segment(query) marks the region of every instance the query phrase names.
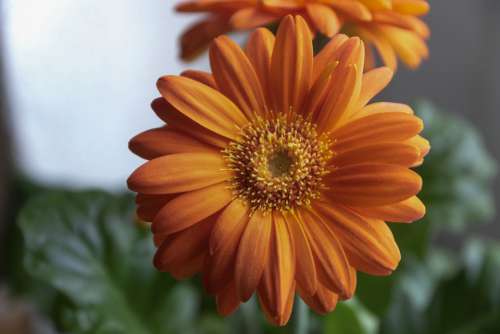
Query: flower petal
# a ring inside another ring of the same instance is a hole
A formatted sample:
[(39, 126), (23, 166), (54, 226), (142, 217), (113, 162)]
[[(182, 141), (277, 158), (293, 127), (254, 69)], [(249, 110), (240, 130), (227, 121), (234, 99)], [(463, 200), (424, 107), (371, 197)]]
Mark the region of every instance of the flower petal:
[(192, 70), (187, 70), (183, 72), (182, 71), (181, 76), (182, 76), (192, 79), (208, 86), (212, 88), (217, 89), (217, 86), (214, 78), (212, 74), (204, 71)]
[(261, 26), (265, 26), (269, 24), (278, 19), (278, 17), (268, 12), (262, 11), (261, 9), (253, 7), (248, 7), (239, 10), (234, 13), (231, 17), (230, 22), (233, 28), (238, 30), (249, 29), (255, 28)]
[(339, 18), (335, 12), (329, 7), (325, 5), (317, 3), (308, 3), (306, 6), (307, 13), (316, 28), (323, 34), (329, 37), (331, 37), (338, 33), (341, 25)]
[(235, 233), (240, 234), (243, 232), (239, 230), (248, 223), (249, 215), (249, 208), (246, 202), (239, 199), (235, 199), (222, 211), (218, 218), (210, 237), (210, 253), (213, 254), (228, 243), (229, 238), (236, 237)]
[(402, 141), (413, 137), (422, 131), (423, 127), (423, 123), (421, 119), (417, 117), (404, 112), (393, 112), (389, 113), (375, 113), (355, 119), (345, 124), (334, 131), (331, 135), (335, 142), (332, 148), (335, 152), (344, 151), (378, 142), (397, 141)]
[(267, 29), (263, 28), (259, 28), (250, 35), (246, 48), (246, 53), (258, 76), (266, 99), (266, 105), (271, 108), (272, 104), (272, 95), (270, 83), (270, 75), (272, 54), (274, 49), (275, 39), (274, 35)]
[(328, 197), (337, 203), (341, 203), (349, 206), (370, 207), (394, 204), (409, 198), (415, 195), (421, 190), (422, 184), (422, 179), (417, 173), (405, 167), (395, 165), (383, 164), (361, 164), (340, 168), (331, 172), (325, 179), (325, 181), (329, 188), (325, 193)]
[(208, 237), (213, 226), (214, 220), (212, 217), (203, 221), (172, 236), (163, 242), (157, 251), (154, 258), (154, 265), (159, 270), (168, 272), (180, 265), (192, 259), (198, 258), (199, 254), (204, 254), (208, 245)]
[(269, 259), (264, 271), (262, 279), (259, 288), (259, 295), (264, 301), (270, 314), (275, 318), (282, 318), (286, 312), (288, 303), (289, 296), (294, 293), (293, 289), (295, 282), (294, 276), (295, 274), (295, 256), (293, 246), (293, 242), (289, 233), (287, 225), (283, 217), (280, 213), (273, 213), (273, 229), (270, 242)]
[(236, 290), (234, 279), (226, 288), (221, 290), (216, 296), (216, 300), (217, 310), (218, 313), (223, 316), (227, 316), (233, 313), (238, 308), (241, 303), (238, 297)]
[(153, 233), (171, 234), (180, 231), (193, 225), (210, 216), (225, 207), (233, 199), (233, 195), (226, 183), (221, 183), (183, 194), (178, 196), (172, 200), (158, 213), (153, 222), (152, 227)]
[(339, 238), (344, 248), (349, 259), (350, 264), (360, 271), (375, 275), (388, 275), (396, 268), (401, 258), (399, 250), (391, 231), (383, 221), (379, 220), (365, 218), (344, 207), (330, 203), (317, 203), (316, 208), (329, 222), (329, 226)]
[(226, 36), (222, 36), (215, 39), (210, 48), (210, 62), (214, 77), (220, 92), (236, 103), (249, 120), (255, 119), (256, 115), (260, 115), (265, 114), (266, 105), (263, 92), (257, 75), (251, 63), (245, 54), (238, 45)]
[(136, 197), (136, 203), (137, 207), (136, 212), (139, 218), (147, 222), (153, 222), (154, 218), (161, 208), (166, 205), (168, 201), (169, 201), (176, 196), (171, 194), (165, 195), (149, 195), (138, 193)]
[(419, 150), (416, 146), (399, 142), (382, 142), (356, 148), (341, 153), (333, 157), (331, 161), (331, 164), (336, 167), (342, 167), (352, 165), (367, 163), (377, 163), (401, 165), (401, 166), (410, 167), (419, 161), (421, 155)]
[(295, 217), (290, 214), (285, 217), (294, 243), (294, 247), (296, 255), (296, 270), (295, 277), (304, 294), (308, 296), (312, 296), (316, 293), (317, 283), (317, 276), (314, 256), (310, 244), (308, 237), (302, 222), (298, 217)]
[(178, 110), (186, 116), (203, 126), (221, 135), (231, 139), (236, 139), (238, 126), (242, 127), (247, 124), (247, 120), (237, 106), (226, 97), (217, 91), (203, 84), (189, 78), (177, 76), (164, 76), (157, 81), (158, 88), (163, 97)]
[(181, 58), (188, 61), (193, 59), (205, 50), (214, 38), (231, 30), (231, 28), (227, 17), (223, 16), (214, 16), (207, 19), (202, 20), (196, 23), (183, 32), (180, 40), (181, 50)]
[(393, 4), (393, 10), (403, 14), (414, 15), (423, 15), (427, 14), (430, 9), (430, 6), (428, 2), (424, 0), (392, 0)]
[(316, 82), (327, 68), (333, 63), (337, 62), (339, 60), (339, 56), (344, 49), (344, 43), (349, 39), (346, 35), (342, 34), (337, 34), (332, 38), (318, 54), (314, 57), (313, 74), (313, 82)]
[(234, 277), (234, 266), (239, 243), (249, 219), (248, 212), (248, 208), (239, 200), (235, 200), (229, 204), (219, 216), (210, 236), (210, 255), (207, 259), (205, 274), (203, 278), (204, 285), (208, 293), (214, 294), (221, 292)]
[(129, 143), (129, 148), (132, 152), (145, 159), (150, 160), (166, 155), (178, 153), (200, 152), (209, 153), (215, 153), (218, 151), (215, 147), (205, 144), (197, 140), (192, 137), (170, 127), (163, 127), (145, 131), (131, 139)]
[(186, 116), (185, 116), (178, 111), (171, 105), (162, 98), (157, 98), (152, 103), (152, 108), (159, 118), (160, 118), (167, 123), (169, 128), (183, 133), (193, 137), (202, 142), (221, 148), (225, 148), (229, 140), (228, 138), (219, 135), (200, 125)]
[(358, 100), (357, 105), (357, 109), (363, 107), (373, 98), (378, 94), (389, 84), (392, 79), (394, 72), (390, 68), (386, 67), (382, 67), (380, 68), (374, 69), (368, 72), (363, 75), (363, 79), (361, 91)]
[(332, 3), (330, 5), (335, 8), (347, 15), (355, 19), (363, 21), (371, 21), (372, 17), (370, 10), (363, 4), (359, 2), (355, 1), (347, 0), (336, 0), (334, 1), (329, 1)]
[(397, 69), (397, 56), (395, 51), (391, 44), (384, 36), (384, 35), (377, 31), (364, 28), (360, 27), (356, 27), (354, 33), (358, 35), (368, 44), (373, 44), (377, 51), (380, 55), (384, 64), (388, 67), (394, 71)]
[(423, 39), (415, 32), (397, 27), (386, 25), (378, 25), (377, 30), (384, 36), (401, 59), (408, 67), (415, 69), (419, 66), (423, 59), (429, 58), (429, 51), (427, 46)]
[(338, 56), (338, 64), (333, 71), (331, 80), (329, 84), (329, 93), (326, 97), (323, 106), (317, 114), (313, 116), (315, 121), (319, 125), (318, 129), (327, 131), (333, 129), (338, 123), (341, 118), (349, 114), (350, 110), (355, 106), (361, 89), (362, 77), (362, 73), (364, 66), (364, 48), (363, 44), (359, 38), (354, 37), (345, 42), (342, 53)]
[(424, 217), (426, 212), (425, 206), (415, 195), (413, 197), (395, 204), (385, 206), (381, 206), (366, 208), (352, 208), (361, 214), (361, 215), (390, 222), (401, 222), (410, 223)]
[(261, 308), (267, 320), (271, 323), (277, 326), (283, 326), (287, 324), (290, 318), (292, 311), (294, 302), (295, 292), (295, 288), (296, 284), (294, 282), (289, 295), (288, 295), (285, 306), (282, 312), (273, 312), (272, 307), (269, 300), (267, 300), (265, 295), (259, 291), (258, 297), (260, 302)]
[(216, 153), (201, 153), (185, 153), (173, 154), (160, 157), (147, 162), (134, 171), (128, 180), (128, 187), (133, 191), (148, 194), (165, 194), (183, 192), (195, 190), (227, 180), (231, 178), (231, 173), (225, 169), (225, 164), (220, 154)]
[(350, 282), (349, 265), (345, 254), (341, 244), (337, 238), (328, 227), (324, 221), (317, 215), (302, 209), (300, 216), (304, 223), (307, 232), (311, 247), (316, 257), (316, 267), (319, 281), (330, 289), (340, 294), (346, 294), (350, 286)]
[(275, 101), (275, 112), (288, 114), (290, 110), (299, 111), (304, 99), (310, 88), (313, 62), (312, 37), (309, 28), (303, 18), (299, 16), (293, 17), (289, 15), (282, 20), (277, 33), (276, 42), (272, 57), (271, 70), (271, 86), (274, 93)]
[(304, 302), (316, 312), (322, 315), (325, 315), (330, 312), (334, 310), (337, 304), (338, 300), (338, 295), (321, 284), (318, 284), (317, 291), (315, 295), (309, 296), (305, 294), (299, 289), (300, 295)]
[(244, 231), (238, 250), (235, 267), (235, 280), (237, 293), (241, 301), (247, 301), (256, 289), (261, 279), (265, 267), (268, 261), (269, 247), (272, 228), (272, 221), (270, 213), (265, 215), (261, 212), (257, 210), (251, 217), (249, 222)]

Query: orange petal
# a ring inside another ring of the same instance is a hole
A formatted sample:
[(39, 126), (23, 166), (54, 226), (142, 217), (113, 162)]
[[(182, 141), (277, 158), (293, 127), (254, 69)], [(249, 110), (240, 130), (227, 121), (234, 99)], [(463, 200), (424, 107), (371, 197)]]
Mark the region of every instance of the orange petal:
[(269, 305), (269, 300), (266, 299), (264, 294), (261, 293), (259, 288), (259, 295), (258, 295), (261, 308), (267, 320), (271, 323), (277, 326), (285, 326), (288, 322), (290, 318), (292, 311), (294, 302), (295, 292), (295, 281), (290, 292), (287, 298), (285, 307), (282, 313), (273, 312), (270, 303)]
[(217, 312), (223, 316), (227, 316), (233, 313), (239, 306), (241, 302), (240, 301), (237, 294), (235, 284), (233, 280), (226, 288), (221, 290), (220, 293), (216, 295)]
[(203, 126), (221, 135), (231, 139), (236, 139), (238, 131), (238, 126), (242, 127), (247, 124), (247, 120), (241, 111), (226, 97), (217, 91), (203, 84), (189, 78), (177, 76), (166, 76), (159, 79), (157, 85), (162, 96), (178, 110), (186, 116)]
[(392, 79), (394, 72), (390, 68), (386, 67), (382, 67), (380, 68), (374, 69), (368, 72), (363, 75), (363, 79), (361, 91), (358, 100), (356, 109), (364, 107), (369, 101), (377, 95), (389, 84)]
[(423, 15), (427, 14), (430, 9), (430, 5), (424, 0), (392, 0), (393, 4), (393, 10), (403, 14), (414, 15)]
[(351, 206), (370, 207), (394, 204), (409, 198), (415, 195), (421, 190), (422, 184), (422, 179), (417, 173), (405, 167), (395, 165), (366, 163), (368, 164), (353, 165), (337, 169), (331, 172), (325, 179), (329, 189), (325, 192), (329, 198), (336, 202)]
[(153, 233), (171, 234), (180, 231), (193, 225), (210, 216), (223, 208), (233, 199), (233, 195), (231, 191), (225, 183), (219, 183), (205, 188), (183, 194), (178, 196), (172, 200), (158, 213), (153, 222), (152, 229)]
[(217, 221), (210, 237), (210, 255), (207, 260), (205, 274), (203, 278), (204, 285), (208, 293), (212, 294), (219, 293), (234, 278), (234, 266), (239, 242), (249, 219), (248, 213), (248, 209), (240, 200), (235, 200), (222, 212)]
[(152, 103), (152, 108), (159, 118), (160, 118), (169, 125), (167, 126), (172, 129), (186, 134), (202, 142), (221, 148), (225, 148), (229, 140), (228, 139), (213, 132), (195, 122), (182, 114), (162, 98), (157, 98)]
[(346, 0), (337, 0), (335, 1), (331, 1), (331, 6), (349, 16), (354, 19), (365, 21), (371, 21), (372, 17), (370, 10), (366, 6), (361, 3), (356, 1)]
[(250, 35), (246, 48), (246, 53), (258, 76), (266, 99), (266, 103), (269, 108), (272, 104), (272, 95), (269, 76), (270, 74), (272, 53), (274, 49), (275, 37), (268, 29), (260, 28)]
[(399, 250), (391, 231), (383, 221), (379, 220), (365, 218), (344, 207), (330, 203), (317, 203), (317, 208), (329, 223), (329, 226), (339, 238), (344, 248), (349, 259), (350, 264), (360, 271), (375, 275), (386, 275), (395, 270), (401, 258)]
[(362, 73), (364, 66), (364, 48), (363, 44), (359, 38), (350, 38), (346, 43), (342, 53), (339, 57), (339, 62), (333, 71), (331, 80), (329, 84), (329, 93), (326, 97), (322, 108), (314, 118), (319, 126), (320, 131), (333, 129), (338, 123), (341, 118), (349, 114), (350, 110), (354, 107), (360, 93), (362, 80)]
[(321, 284), (318, 284), (317, 291), (315, 295), (311, 296), (304, 294), (299, 290), (300, 295), (304, 302), (316, 312), (322, 315), (324, 315), (334, 310), (337, 304), (338, 300), (338, 295)]
[(200, 254), (204, 254), (208, 245), (208, 237), (212, 228), (214, 220), (210, 218), (174, 235), (170, 238), (163, 242), (157, 251), (154, 258), (154, 265), (159, 270), (168, 272), (180, 265), (192, 259), (198, 258)]
[(301, 220), (289, 214), (286, 219), (294, 244), (295, 253), (297, 254), (296, 259), (296, 270), (295, 277), (304, 294), (308, 296), (313, 296), (316, 292), (317, 284), (317, 276), (313, 253), (310, 246), (310, 242), (307, 236), (305, 229)]
[(340, 153), (332, 158), (331, 164), (336, 167), (344, 167), (349, 165), (353, 165), (367, 163), (377, 163), (401, 165), (401, 166), (410, 167), (414, 165), (420, 158), (420, 151), (413, 145), (397, 142), (382, 142), (360, 147)]
[(252, 214), (248, 224), (243, 234), (238, 250), (235, 267), (235, 280), (237, 293), (241, 301), (247, 301), (256, 289), (259, 283), (268, 260), (269, 246), (272, 228), (272, 221), (270, 213), (265, 215), (259, 211)]
[(210, 48), (210, 63), (217, 85), (222, 93), (236, 103), (249, 120), (255, 119), (256, 115), (260, 115), (265, 114), (266, 106), (263, 91), (256, 73), (251, 63), (245, 54), (238, 45), (226, 36), (222, 36), (214, 40)]
[(264, 301), (270, 314), (279, 319), (286, 313), (289, 296), (294, 293), (295, 257), (292, 240), (288, 230), (287, 224), (280, 213), (273, 213), (273, 229), (270, 242), (269, 259), (264, 271), (262, 279), (259, 288), (259, 295)]
[(345, 124), (333, 132), (331, 136), (335, 141), (333, 146), (333, 150), (337, 151), (343, 151), (379, 142), (396, 141), (401, 141), (413, 137), (422, 131), (423, 127), (423, 123), (421, 119), (412, 115), (402, 112), (393, 112), (389, 113), (373, 113), (367, 116), (355, 119)]
[(365, 208), (353, 208), (362, 215), (365, 216), (390, 222), (401, 222), (410, 223), (423, 218), (426, 212), (425, 206), (415, 195), (413, 197), (395, 204), (385, 206)]
[(366, 28), (357, 27), (354, 32), (354, 33), (358, 35), (368, 44), (372, 44), (380, 55), (384, 64), (388, 67), (394, 71), (397, 69), (397, 56), (395, 51), (390, 42), (381, 34), (375, 30), (365, 29)]
[(279, 18), (277, 16), (267, 12), (261, 10), (261, 9), (253, 7), (247, 7), (249, 8), (244, 8), (237, 11), (231, 16), (230, 22), (233, 28), (238, 30), (249, 29), (255, 28), (261, 26), (266, 26)]
[(139, 218), (147, 222), (153, 222), (154, 218), (161, 208), (166, 205), (167, 202), (174, 198), (174, 195), (168, 194), (170, 195), (148, 195), (139, 193), (136, 197), (136, 203), (137, 207), (136, 211)]
[(214, 16), (196, 23), (183, 32), (180, 40), (181, 50), (181, 58), (188, 61), (193, 59), (205, 50), (213, 39), (220, 35), (230, 31), (231, 28), (227, 17), (223, 16)]
[(183, 72), (182, 71), (181, 76), (183, 76), (189, 78), (204, 84), (212, 88), (217, 89), (217, 86), (215, 82), (214, 78), (212, 74), (207, 72), (195, 70), (187, 70)]
[(418, 149), (420, 153), (419, 159), (416, 163), (412, 165), (413, 168), (422, 164), (425, 157), (429, 152), (431, 148), (429, 141), (424, 138), (420, 136), (416, 136), (406, 141), (407, 144), (413, 145), (418, 148)]
[(228, 239), (234, 236), (234, 233), (241, 234), (240, 229), (248, 223), (249, 215), (249, 208), (246, 202), (242, 200), (235, 199), (222, 211), (218, 218), (211, 235), (210, 240), (210, 253), (213, 254), (226, 245)]
[(173, 264), (170, 269), (169, 272), (174, 278), (178, 280), (182, 280), (190, 278), (195, 275), (201, 272), (204, 264), (207, 253), (205, 249), (199, 253), (196, 257), (185, 260), (185, 261)]
[(349, 280), (351, 277), (349, 273), (349, 265), (345, 254), (341, 244), (337, 238), (327, 226), (323, 220), (318, 216), (304, 210), (300, 212), (300, 216), (304, 223), (311, 246), (316, 258), (316, 267), (318, 275), (318, 280), (328, 288), (340, 294), (347, 294), (350, 284)]
[(203, 143), (186, 134), (168, 127), (163, 127), (145, 131), (131, 139), (129, 143), (129, 148), (132, 152), (145, 159), (150, 160), (170, 154), (194, 152), (217, 153), (216, 148)]
[(339, 18), (335, 12), (329, 7), (323, 4), (309, 3), (306, 7), (307, 12), (310, 18), (317, 30), (326, 36), (331, 37), (338, 33), (341, 25)]
[(312, 37), (309, 28), (303, 18), (299, 16), (293, 17), (289, 15), (283, 19), (277, 33), (276, 42), (272, 57), (271, 70), (271, 85), (275, 101), (275, 112), (283, 113), (287, 114), (291, 110), (297, 112), (302, 105), (304, 99), (310, 88), (313, 62)]
[(367, 105), (361, 109), (359, 114), (356, 114), (356, 117), (361, 116), (368, 116), (371, 114), (388, 112), (387, 113), (397, 112), (404, 113), (410, 115), (414, 115), (414, 112), (411, 107), (405, 104), (400, 103), (386, 102), (378, 102)]
[(379, 25), (378, 29), (383, 36), (384, 36), (401, 59), (408, 67), (415, 69), (419, 66), (423, 59), (427, 58), (429, 54), (429, 51), (427, 46), (423, 39), (415, 32), (393, 26), (385, 25)]
[(129, 188), (133, 191), (149, 194), (165, 194), (183, 192), (195, 190), (227, 180), (231, 178), (231, 173), (225, 169), (225, 163), (220, 154), (216, 153), (201, 153), (185, 153), (173, 154), (160, 157), (147, 162), (134, 171), (127, 181)]
[(314, 58), (313, 75), (313, 82), (316, 82), (323, 73), (331, 64), (336, 62), (339, 60), (339, 56), (343, 50), (344, 44), (348, 39), (347, 35), (340, 34), (336, 34), (326, 45)]
[(387, 9), (391, 9), (392, 7), (392, 0), (358, 0), (366, 6), (371, 10), (373, 11), (377, 11)]
[(344, 294), (338, 297), (342, 300), (346, 300), (351, 299), (354, 295), (356, 290), (357, 284), (357, 272), (355, 268), (351, 266), (349, 268), (349, 276), (350, 274), (349, 284), (348, 288)]

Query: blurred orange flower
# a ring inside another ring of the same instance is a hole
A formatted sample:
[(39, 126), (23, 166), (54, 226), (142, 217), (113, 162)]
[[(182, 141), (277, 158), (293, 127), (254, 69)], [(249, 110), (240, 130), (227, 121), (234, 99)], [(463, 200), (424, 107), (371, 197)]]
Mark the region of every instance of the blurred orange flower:
[(352, 36), (359, 36), (366, 42), (366, 69), (374, 68), (376, 63), (375, 49), (384, 64), (395, 71), (398, 57), (408, 66), (413, 69), (417, 68), (423, 59), (428, 57), (429, 52), (425, 41), (430, 35), (429, 27), (418, 17), (429, 12), (429, 5), (426, 0), (188, 0), (178, 5), (177, 10), (181, 12), (201, 12), (209, 15), (186, 30), (181, 39), (181, 57), (187, 60), (193, 58), (203, 51), (213, 38), (233, 30), (244, 30), (272, 24), (288, 14), (298, 14), (304, 17), (313, 33), (319, 32), (330, 38), (340, 31)]
[(365, 55), (363, 42), (357, 37), (335, 36), (317, 56), (313, 56), (311, 32), (302, 16), (285, 16), (275, 37), (268, 29), (260, 28), (251, 35), (245, 50), (224, 35), (215, 39), (210, 48), (210, 61), (213, 74), (199, 71), (186, 71), (180, 76), (166, 76), (159, 79), (158, 87), (162, 97), (155, 100), (152, 106), (157, 115), (168, 125), (141, 133), (130, 141), (130, 150), (148, 161), (129, 176), (128, 187), (137, 193), (138, 216), (151, 223), (155, 242), (158, 248), (154, 261), (156, 267), (181, 279), (201, 272), (207, 292), (216, 296), (218, 311), (224, 315), (229, 314), (256, 292), (263, 310), (270, 322), (279, 325), (287, 324), (296, 292), (317, 312), (326, 313), (334, 309), (337, 301), (350, 298), (356, 288), (356, 270), (375, 275), (389, 275), (400, 262), (400, 251), (386, 222), (409, 222), (422, 218), (426, 209), (416, 196), (422, 185), (421, 178), (410, 168), (421, 164), (429, 148), (428, 142), (419, 135), (424, 125), (407, 105), (384, 102), (368, 104), (392, 79), (392, 71), (385, 67), (362, 73)]

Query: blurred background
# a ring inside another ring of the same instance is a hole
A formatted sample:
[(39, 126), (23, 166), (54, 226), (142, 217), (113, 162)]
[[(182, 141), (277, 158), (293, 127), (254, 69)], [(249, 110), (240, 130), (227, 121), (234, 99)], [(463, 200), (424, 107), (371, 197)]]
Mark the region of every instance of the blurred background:
[[(178, 59), (177, 37), (196, 17), (175, 14), (172, 9), (175, 1), (168, 0), (136, 1), (130, 0), (86, 1), (64, 0), (0, 0), (0, 247), (1, 263), (0, 294), (0, 334), (17, 333), (6, 323), (12, 319), (16, 324), (27, 325), (23, 317), (50, 318), (29, 296), (18, 299), (17, 294), (24, 295), (21, 285), (8, 288), (16, 269), (26, 259), (15, 243), (21, 232), (14, 226), (17, 212), (33, 189), (62, 188), (74, 190), (99, 188), (114, 192), (124, 191), (126, 178), (142, 161), (128, 151), (127, 141), (137, 133), (160, 124), (149, 108), (150, 101), (158, 95), (155, 86), (156, 79), (163, 74), (176, 74), (187, 68), (207, 69), (206, 57), (188, 65)], [(500, 0), (437, 0), (430, 1), (432, 9), (426, 20), (432, 28), (430, 43), (431, 57), (415, 72), (401, 68), (391, 85), (383, 94), (385, 100), (413, 103), (422, 110), (422, 117), (429, 119), (430, 129), (436, 137), (437, 149), (430, 167), (422, 173), (432, 179), (438, 190), (426, 189), (429, 198), (455, 196), (447, 185), (468, 178), (471, 183), (457, 182), (462, 202), (443, 204), (440, 212), (436, 209), (429, 219), (463, 221), (449, 224), (450, 228), (439, 228), (427, 238), (461, 251), (469, 239), (477, 237), (493, 241), (500, 239), (500, 224), (496, 223), (500, 206), (500, 178), (494, 178), (494, 160), (500, 161), (500, 14)], [(378, 305), (366, 305), (380, 324), (391, 323), (386, 311), (377, 314)], [(437, 137), (447, 124), (456, 130), (444, 142), (454, 149), (447, 150)], [(464, 166), (457, 172), (448, 168), (450, 155)], [(413, 328), (395, 331), (401, 333), (432, 333), (430, 329)], [(488, 333), (467, 328), (460, 333)], [(415, 257), (425, 263), (427, 258), (417, 251)], [(64, 300), (73, 306), (77, 303), (66, 295)], [(19, 310), (19, 318), (14, 318), (9, 310)], [(472, 131), (471, 140), (462, 142), (462, 138), (468, 137)], [(440, 163), (446, 171), (438, 173)], [(365, 291), (361, 285), (361, 302)], [(386, 325), (385, 333), (392, 333)], [(101, 333), (90, 329), (87, 333)], [(468, 206), (474, 207), (464, 213)]]

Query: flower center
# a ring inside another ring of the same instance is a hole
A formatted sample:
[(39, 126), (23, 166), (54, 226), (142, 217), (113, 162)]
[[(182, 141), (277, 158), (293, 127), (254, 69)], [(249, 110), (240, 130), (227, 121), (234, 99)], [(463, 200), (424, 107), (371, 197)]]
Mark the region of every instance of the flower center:
[(258, 210), (268, 211), (273, 210), (291, 210), (296, 207), (309, 204), (313, 199), (318, 197), (321, 189), (323, 176), (327, 173), (326, 164), (333, 154), (330, 150), (331, 142), (326, 135), (319, 136), (314, 125), (298, 116), (288, 120), (285, 116), (270, 120), (259, 119), (243, 129), (238, 140), (230, 143), (224, 152), (228, 166), (233, 172), (231, 185), (238, 197), (245, 199), (253, 211)]

